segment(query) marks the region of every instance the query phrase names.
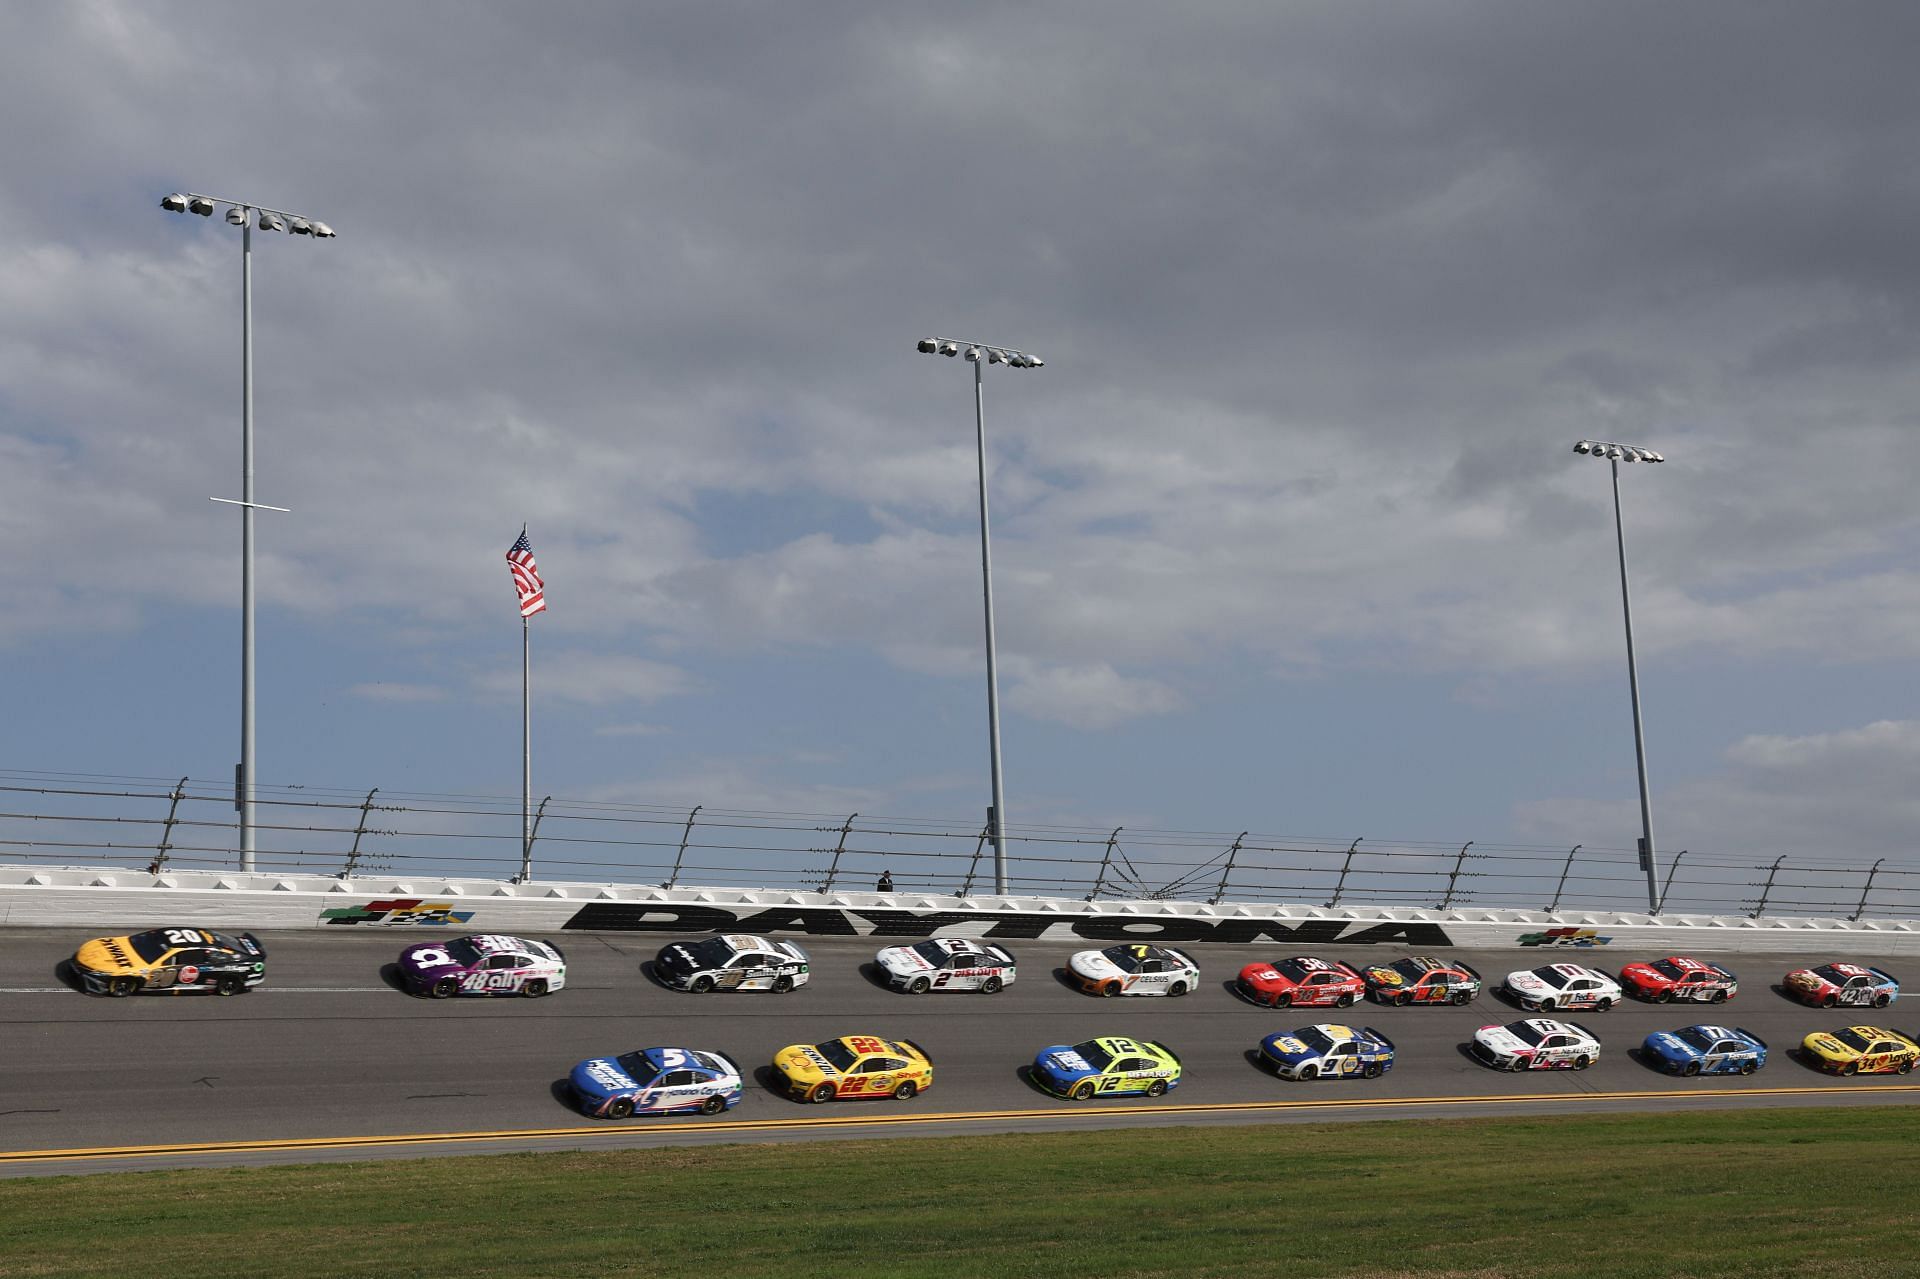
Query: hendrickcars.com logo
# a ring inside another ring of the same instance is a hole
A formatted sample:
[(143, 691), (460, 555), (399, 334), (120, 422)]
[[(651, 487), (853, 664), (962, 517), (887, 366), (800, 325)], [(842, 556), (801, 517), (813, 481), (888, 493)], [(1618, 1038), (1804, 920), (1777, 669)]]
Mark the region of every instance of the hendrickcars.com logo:
[(396, 898), (326, 909), (319, 914), (320, 923), (331, 925), (377, 924), (387, 926), (444, 926), (465, 923), (474, 916), (471, 910), (455, 910), (451, 902), (428, 902), (414, 898)]

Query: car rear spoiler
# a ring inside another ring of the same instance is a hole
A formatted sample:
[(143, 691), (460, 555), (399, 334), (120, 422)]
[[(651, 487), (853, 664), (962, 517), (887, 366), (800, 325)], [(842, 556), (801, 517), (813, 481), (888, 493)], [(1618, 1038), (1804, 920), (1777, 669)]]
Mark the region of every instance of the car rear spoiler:
[(1455, 960), (1455, 966), (1472, 978), (1477, 981), (1484, 981), (1482, 975), (1473, 967), (1463, 961)]
[(1575, 1022), (1568, 1021), (1563, 1024), (1568, 1025), (1579, 1031), (1599, 1044), (1599, 1037), (1587, 1027), (1582, 1024)]
[(1149, 1044), (1163, 1053), (1177, 1064), (1181, 1064), (1181, 1058), (1173, 1050), (1163, 1043), (1155, 1041), (1141, 1041)]
[(1734, 1029), (1740, 1034), (1757, 1044), (1761, 1049), (1765, 1050), (1768, 1046), (1765, 1041), (1748, 1029), (1743, 1027), (1735, 1027)]
[(737, 1063), (728, 1055), (720, 1052), (709, 1050), (704, 1050), (708, 1055), (724, 1062), (734, 1075), (744, 1081), (744, 1077)]
[(267, 951), (256, 935), (250, 932), (243, 932), (240, 936), (241, 940), (248, 945), (262, 958), (266, 957)]
[(1869, 971), (1885, 981), (1897, 985), (1899, 981), (1889, 973), (1881, 969), (1870, 967)]
[(1197, 969), (1199, 966), (1195, 960), (1186, 952), (1176, 948), (1168, 947), (1167, 950), (1171, 953), (1178, 956), (1188, 964)]
[(1389, 1051), (1396, 1051), (1393, 1041), (1377, 1029), (1371, 1026), (1362, 1028), (1366, 1033), (1378, 1041)]
[(930, 1062), (931, 1058), (922, 1047), (915, 1042), (909, 1039), (903, 1039), (898, 1042), (911, 1049), (919, 1055), (924, 1060)]

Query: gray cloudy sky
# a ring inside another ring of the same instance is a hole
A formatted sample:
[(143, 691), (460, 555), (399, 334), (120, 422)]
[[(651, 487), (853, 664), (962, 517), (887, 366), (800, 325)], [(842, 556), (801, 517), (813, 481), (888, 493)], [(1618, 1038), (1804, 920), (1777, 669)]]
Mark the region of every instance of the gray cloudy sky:
[(1044, 371), (990, 370), (987, 393), (1012, 821), (1630, 847), (1638, 825), (1606, 468), (1569, 450), (1584, 435), (1651, 444), (1672, 461), (1622, 473), (1660, 843), (1722, 852), (1914, 855), (1920, 735), (1915, 421), (1920, 11), (1891, 4), (1102, 3), (1031, 4), (5, 4), (0, 15), (0, 476), (7, 769), (220, 778), (237, 754), (237, 517), (205, 498), (238, 495), (238, 246), (233, 228), (157, 208), (177, 188), (234, 196), (325, 218), (336, 241), (255, 236), (259, 499), (294, 511), (261, 517), (261, 780), (510, 794), (518, 789), (518, 629), (502, 553), (526, 521), (553, 606), (534, 622), (539, 792), (734, 807), (976, 818), (986, 802), (970, 369), (914, 353), (932, 333), (1031, 347)]

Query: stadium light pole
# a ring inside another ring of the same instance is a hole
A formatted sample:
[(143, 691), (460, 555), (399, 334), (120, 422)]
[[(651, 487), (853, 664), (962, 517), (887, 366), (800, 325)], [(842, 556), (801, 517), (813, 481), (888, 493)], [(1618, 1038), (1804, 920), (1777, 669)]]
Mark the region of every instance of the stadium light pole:
[(994, 610), (991, 575), (988, 498), (985, 464), (983, 371), (990, 362), (1024, 370), (1042, 368), (1046, 361), (1023, 351), (981, 343), (933, 338), (918, 341), (919, 352), (954, 357), (964, 350), (974, 369), (979, 497), (991, 782), (991, 820), (996, 894), (1004, 896), (1009, 892), (1007, 859), (1004, 833), (1005, 819), (998, 700)]
[(227, 205), (226, 221), (242, 228), (243, 491), (241, 500), (214, 498), (210, 500), (242, 508), (242, 669), (241, 760), (236, 772), (235, 807), (239, 814), (238, 849), (242, 871), (255, 870), (255, 764), (254, 511), (264, 509), (286, 512), (285, 508), (256, 503), (254, 491), (254, 444), (251, 234), (255, 221), (263, 231), (283, 231), (319, 239), (333, 238), (336, 232), (325, 222), (248, 202), (190, 192), (174, 192), (159, 202), (166, 211), (211, 217), (217, 205)]
[(1574, 445), (1575, 453), (1608, 459), (1611, 471), (1618, 555), (1643, 833), (1642, 837), (1641, 862), (1647, 878), (1649, 913), (1658, 915), (1660, 908), (1660, 895), (1656, 871), (1656, 849), (1653, 835), (1640, 694), (1635, 656), (1619, 487), (1619, 465), (1620, 461), (1658, 463), (1666, 461), (1663, 454), (1643, 447), (1582, 439)]

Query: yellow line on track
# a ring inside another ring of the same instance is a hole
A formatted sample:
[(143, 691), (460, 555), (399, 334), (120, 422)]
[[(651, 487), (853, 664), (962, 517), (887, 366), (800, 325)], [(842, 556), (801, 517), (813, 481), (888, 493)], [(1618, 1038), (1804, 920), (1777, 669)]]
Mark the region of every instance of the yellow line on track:
[(589, 1127), (349, 1136), (14, 1151), (0, 1151), (0, 1164), (66, 1160), (110, 1159), (260, 1152), (291, 1152), (451, 1143), (469, 1143), (687, 1132), (707, 1135), (806, 1129), (967, 1123), (1021, 1119), (1095, 1119), (1128, 1114), (1165, 1116), (1368, 1108), (1402, 1108), (1599, 1101), (1670, 1100), (1743, 1100), (1760, 1097), (1822, 1095), (1837, 1098), (1871, 1092), (1916, 1092), (1912, 1084), (1860, 1084), (1841, 1090), (1828, 1087), (1751, 1088), (1732, 1092), (1625, 1091), (1543, 1096), (1539, 1094), (1381, 1098), (1331, 1098), (1276, 1101), (1108, 1106), (920, 1114), (826, 1116), (759, 1120), (716, 1120), (651, 1124), (603, 1124)]

